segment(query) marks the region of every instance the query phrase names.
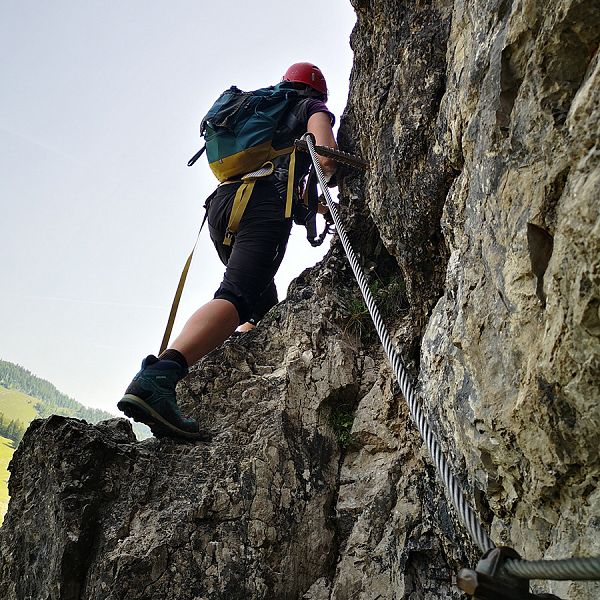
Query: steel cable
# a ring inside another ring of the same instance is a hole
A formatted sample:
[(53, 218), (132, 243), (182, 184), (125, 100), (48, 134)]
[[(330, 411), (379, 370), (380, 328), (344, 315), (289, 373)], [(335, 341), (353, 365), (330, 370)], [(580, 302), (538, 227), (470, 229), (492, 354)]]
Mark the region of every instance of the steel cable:
[(415, 395), (409, 376), (399, 353), (395, 347), (385, 326), (370, 290), (367, 281), (347, 236), (336, 207), (331, 198), (323, 172), (317, 157), (312, 136), (307, 133), (302, 139), (306, 141), (321, 187), (341, 241), (378, 334), (409, 408), (413, 420), (416, 424), (422, 438), (425, 442), (437, 468), (443, 482), (448, 490), (459, 517), (478, 546), (484, 552), (496, 546), (487, 534), (474, 511), (467, 501), (458, 482), (452, 472)]
[[(311, 134), (305, 134), (302, 139), (306, 141), (318, 179), (339, 236), (356, 279), (380, 339), (409, 408), (409, 410), (422, 438), (426, 444), (440, 476), (449, 493), (460, 519), (473, 539), (484, 553), (495, 547), (464, 495), (419, 404), (406, 368), (398, 351), (394, 345), (384, 324), (358, 260), (349, 241), (335, 204), (332, 199), (314, 147), (314, 143)], [(591, 558), (574, 558), (550, 561), (532, 561), (508, 559), (501, 570), (511, 576), (528, 579), (577, 580), (600, 580), (600, 556)]]
[(570, 580), (596, 580), (600, 579), (600, 557), (582, 558), (579, 557), (560, 560), (549, 560), (531, 561), (510, 559), (502, 566), (502, 571), (510, 575), (522, 578), (529, 579)]

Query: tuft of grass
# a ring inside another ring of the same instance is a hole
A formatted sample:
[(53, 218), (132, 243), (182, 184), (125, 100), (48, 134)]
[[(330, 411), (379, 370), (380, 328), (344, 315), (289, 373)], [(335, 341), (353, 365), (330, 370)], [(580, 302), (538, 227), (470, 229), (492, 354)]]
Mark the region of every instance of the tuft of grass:
[(378, 307), (383, 316), (390, 316), (402, 309), (406, 308), (407, 303), (406, 298), (406, 286), (405, 282), (400, 276), (396, 275), (384, 280), (377, 278), (369, 287), (376, 301)]
[[(369, 289), (383, 318), (389, 317), (407, 308), (406, 295), (406, 286), (404, 280), (398, 275), (390, 277), (385, 280), (375, 275), (375, 279), (369, 284)], [(376, 332), (372, 322), (370, 314), (361, 294), (358, 290), (357, 294), (340, 301), (340, 306), (346, 322), (345, 331), (355, 336), (365, 343), (373, 342), (376, 337)]]
[(345, 331), (362, 339), (365, 335), (370, 323), (370, 315), (367, 307), (362, 298), (352, 297), (342, 304), (342, 309), (346, 319)]
[(354, 412), (348, 404), (340, 404), (333, 407), (330, 416), (330, 424), (335, 434), (338, 444), (342, 450), (347, 449), (351, 441), (351, 431), (354, 419)]

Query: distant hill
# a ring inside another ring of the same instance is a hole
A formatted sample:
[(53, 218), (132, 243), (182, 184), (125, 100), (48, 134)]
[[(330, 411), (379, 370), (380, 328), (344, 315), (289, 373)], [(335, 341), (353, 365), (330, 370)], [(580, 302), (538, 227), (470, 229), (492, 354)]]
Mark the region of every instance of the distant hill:
[[(51, 383), (34, 375), (23, 367), (0, 359), (0, 523), (8, 505), (8, 494), (7, 483), (9, 474), (7, 468), (13, 453), (23, 436), (30, 422), (37, 418), (45, 418), (54, 414), (82, 419), (94, 424), (100, 421), (115, 418), (115, 415), (102, 410), (87, 407), (57, 390)], [(131, 423), (138, 439), (145, 439), (151, 435), (148, 427), (135, 423)]]
[[(18, 420), (27, 426), (33, 418), (45, 418), (53, 414), (82, 419), (94, 424), (100, 421), (115, 418), (115, 415), (99, 409), (87, 407), (59, 391), (53, 384), (34, 375), (24, 367), (0, 359), (0, 415), (4, 415), (4, 419)], [(138, 438), (143, 439), (150, 436), (149, 429), (144, 426), (134, 423), (133, 428)], [(4, 434), (0, 427), (0, 435)]]

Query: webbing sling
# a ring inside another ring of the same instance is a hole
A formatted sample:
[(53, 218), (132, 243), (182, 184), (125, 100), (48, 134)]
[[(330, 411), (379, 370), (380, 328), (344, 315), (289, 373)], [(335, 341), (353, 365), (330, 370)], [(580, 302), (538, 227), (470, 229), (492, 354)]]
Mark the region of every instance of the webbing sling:
[(248, 182), (242, 183), (236, 192), (227, 228), (223, 242), (224, 246), (229, 246), (233, 243), (233, 238), (238, 229), (242, 217), (252, 193), (256, 182), (256, 178)]
[[(224, 246), (229, 246), (233, 243), (233, 239), (253, 191), (256, 180), (265, 177), (272, 175), (274, 171), (274, 164), (268, 160), (258, 169), (241, 176), (242, 183), (236, 192), (223, 242)], [(229, 182), (234, 183), (235, 181)]]
[[(237, 231), (243, 215), (251, 196), (257, 180), (272, 175), (275, 169), (274, 164), (268, 160), (259, 170), (248, 173), (241, 177), (242, 183), (236, 192), (223, 244), (229, 246), (233, 243), (234, 237)], [(288, 178), (285, 211), (285, 217), (286, 219), (291, 217), (294, 192), (294, 184), (296, 153), (294, 148), (290, 154), (290, 160), (288, 170)]]
[(288, 180), (286, 201), (285, 212), (285, 218), (290, 218), (292, 210), (292, 203), (294, 191), (295, 161), (296, 163), (296, 151), (295, 149), (291, 152), (289, 165), (288, 170)]
[(192, 250), (186, 262), (180, 277), (168, 319), (167, 325), (164, 333), (159, 352), (159, 355), (166, 350), (168, 345), (183, 290), (184, 286), (191, 263), (195, 249), (197, 245), (200, 235), (208, 216), (208, 209), (206, 209), (205, 214)]

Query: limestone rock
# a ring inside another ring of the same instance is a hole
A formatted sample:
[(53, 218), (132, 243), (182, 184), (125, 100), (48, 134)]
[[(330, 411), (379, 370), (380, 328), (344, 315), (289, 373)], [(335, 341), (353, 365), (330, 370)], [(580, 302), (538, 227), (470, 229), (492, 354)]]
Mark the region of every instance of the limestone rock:
[[(341, 213), (389, 328), (420, 391), (422, 405), (463, 489), (496, 543), (510, 545), (528, 559), (600, 555), (600, 201), (600, 5), (588, 0), (558, 0), (549, 7), (535, 0), (437, 0), (414, 2), (352, 0), (358, 19), (351, 41), (355, 54), (350, 93), (339, 136), (341, 146), (370, 160), (367, 173), (340, 171)], [(322, 263), (293, 281), (286, 301), (274, 308), (255, 331), (233, 338), (198, 364), (177, 391), (183, 410), (199, 419), (212, 434), (212, 442), (192, 444), (165, 440), (136, 441), (124, 419), (93, 426), (59, 416), (33, 423), (11, 462), (10, 507), (0, 534), (0, 597), (10, 600), (168, 600), (258, 599), (349, 600), (422, 600), (464, 597), (451, 582), (459, 567), (474, 566), (481, 555), (458, 520), (412, 422), (357, 291), (338, 241)], [(591, 600), (600, 594), (598, 583), (539, 582), (531, 587), (570, 600)]]

